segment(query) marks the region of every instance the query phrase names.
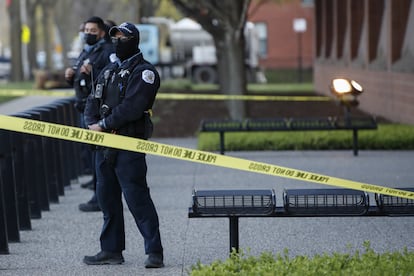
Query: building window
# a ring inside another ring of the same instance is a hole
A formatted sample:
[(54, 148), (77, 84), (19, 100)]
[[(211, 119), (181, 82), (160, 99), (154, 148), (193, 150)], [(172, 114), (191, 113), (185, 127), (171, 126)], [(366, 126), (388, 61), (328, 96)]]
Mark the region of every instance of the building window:
[(256, 22), (255, 25), (256, 30), (257, 30), (259, 41), (259, 54), (261, 58), (263, 58), (267, 57), (268, 51), (267, 47), (268, 35), (267, 28), (267, 24), (263, 22)]

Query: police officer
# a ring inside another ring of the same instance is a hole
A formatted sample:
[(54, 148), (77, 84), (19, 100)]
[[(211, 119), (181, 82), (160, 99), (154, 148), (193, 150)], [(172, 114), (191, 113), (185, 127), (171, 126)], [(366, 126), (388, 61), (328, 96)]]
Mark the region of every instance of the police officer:
[(84, 36), (85, 44), (83, 49), (76, 61), (74, 66), (66, 69), (65, 72), (65, 77), (69, 84), (73, 86), (75, 90), (76, 101), (75, 106), (79, 112), (83, 113), (84, 111), (86, 100), (92, 89), (93, 78), (96, 78), (100, 72), (110, 61), (109, 57), (114, 51), (113, 45), (104, 39), (105, 37), (105, 29), (106, 27), (103, 20), (100, 17), (94, 16), (85, 21), (84, 28)]
[[(80, 117), (79, 126), (83, 128), (87, 127), (84, 123), (84, 110), (87, 98), (92, 90), (93, 83), (103, 68), (110, 63), (110, 56), (114, 51), (113, 45), (105, 39), (106, 31), (106, 26), (100, 17), (94, 16), (85, 21), (83, 28), (85, 45), (74, 66), (65, 70), (65, 77), (68, 83), (74, 87), (76, 99), (75, 108), (79, 111)], [(89, 145), (81, 145), (81, 156), (84, 167), (89, 169), (94, 175), (94, 154)], [(80, 211), (100, 211), (95, 195), (88, 202), (79, 205)], [(90, 186), (94, 187), (96, 181), (95, 176), (90, 183), (82, 184), (85, 186)]]
[[(158, 268), (163, 267), (163, 249), (160, 236), (158, 215), (150, 195), (146, 177), (147, 169), (145, 154), (109, 148), (101, 148), (96, 155), (97, 187), (98, 202), (104, 214), (104, 223), (100, 238), (101, 251), (97, 255), (84, 257), (84, 262), (89, 265), (102, 264), (119, 264), (125, 262), (121, 252), (125, 249), (124, 219), (121, 195), (123, 193), (127, 204), (144, 239), (145, 253), (149, 256), (145, 262), (145, 268)], [(104, 69), (98, 79), (95, 92), (89, 96), (85, 111), (85, 120), (91, 130), (108, 132), (137, 138), (146, 139), (150, 137), (152, 132), (152, 124), (150, 120), (150, 112), (160, 85), (160, 78), (154, 66), (145, 60), (138, 47), (139, 43), (139, 31), (132, 23), (123, 23), (110, 29), (109, 33), (113, 41), (119, 62), (115, 62)]]

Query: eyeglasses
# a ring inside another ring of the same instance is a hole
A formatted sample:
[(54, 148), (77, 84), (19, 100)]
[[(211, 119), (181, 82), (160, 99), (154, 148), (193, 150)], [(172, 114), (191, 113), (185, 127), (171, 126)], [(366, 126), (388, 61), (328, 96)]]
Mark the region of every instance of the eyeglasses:
[(134, 37), (127, 37), (121, 36), (123, 37), (111, 37), (112, 43), (126, 42), (132, 39)]

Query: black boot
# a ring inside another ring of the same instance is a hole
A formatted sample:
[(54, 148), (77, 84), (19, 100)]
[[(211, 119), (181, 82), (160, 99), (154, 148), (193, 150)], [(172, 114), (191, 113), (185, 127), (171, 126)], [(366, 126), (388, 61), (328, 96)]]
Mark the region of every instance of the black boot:
[(95, 192), (93, 196), (88, 202), (87, 202), (79, 205), (79, 210), (83, 212), (94, 212), (101, 211), (100, 207), (99, 206), (97, 200)]
[(111, 265), (122, 264), (124, 261), (124, 259), (121, 252), (114, 252), (102, 251), (93, 256), (85, 256), (83, 260), (84, 263), (90, 265)]
[(80, 184), (81, 188), (89, 189), (93, 190), (95, 185), (95, 180), (93, 179), (89, 181), (81, 184), (81, 186)]
[(160, 268), (164, 267), (163, 258), (163, 254), (157, 253), (150, 253), (146, 261), (145, 262), (145, 268)]

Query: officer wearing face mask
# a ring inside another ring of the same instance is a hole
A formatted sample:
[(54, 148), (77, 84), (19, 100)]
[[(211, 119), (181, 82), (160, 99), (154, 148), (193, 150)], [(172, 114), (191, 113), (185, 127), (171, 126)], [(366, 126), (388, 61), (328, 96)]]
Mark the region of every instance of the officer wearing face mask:
[[(68, 83), (74, 87), (76, 98), (75, 107), (79, 112), (79, 127), (87, 128), (84, 122), (84, 110), (87, 97), (91, 93), (93, 85), (101, 71), (106, 65), (110, 63), (110, 55), (114, 53), (114, 48), (112, 43), (106, 39), (107, 28), (103, 20), (99, 17), (93, 16), (84, 22), (83, 29), (84, 46), (82, 51), (76, 61), (73, 67), (65, 69), (65, 77)], [(82, 165), (84, 169), (89, 171), (94, 175), (94, 153), (89, 145), (83, 144), (81, 150)], [(87, 203), (79, 204), (79, 209), (86, 212), (95, 211), (100, 211), (96, 197), (94, 195)], [(95, 177), (89, 182), (82, 185), (94, 187), (96, 181)]]
[(83, 35), (85, 44), (83, 50), (76, 61), (74, 66), (66, 69), (65, 72), (65, 78), (70, 85), (74, 87), (76, 95), (76, 105), (77, 110), (83, 113), (86, 101), (86, 100), (92, 89), (92, 81), (96, 79), (100, 72), (110, 62), (109, 55), (114, 52), (113, 45), (105, 40), (105, 25), (103, 20), (99, 17), (93, 16), (84, 22), (84, 35)]
[[(149, 256), (145, 262), (145, 268), (158, 268), (163, 267), (163, 249), (160, 236), (158, 215), (150, 195), (146, 177), (147, 169), (145, 154), (141, 153), (109, 148), (100, 148), (96, 154), (97, 192), (98, 201), (104, 215), (104, 222), (100, 237), (101, 252), (92, 256), (85, 256), (83, 261), (88, 265), (119, 264), (124, 262), (122, 252), (125, 248), (124, 215), (123, 217), (122, 193), (135, 220), (137, 226), (144, 239), (145, 253)], [(119, 60), (104, 68), (98, 80), (94, 93), (89, 96), (85, 110), (85, 120), (90, 130), (106, 132), (143, 139), (148, 139), (152, 133), (152, 124), (150, 118), (151, 109), (160, 85), (160, 78), (154, 66), (145, 60), (138, 47), (139, 43), (139, 32), (135, 25), (128, 23), (124, 23), (111, 28), (109, 33), (115, 46), (116, 55)]]

